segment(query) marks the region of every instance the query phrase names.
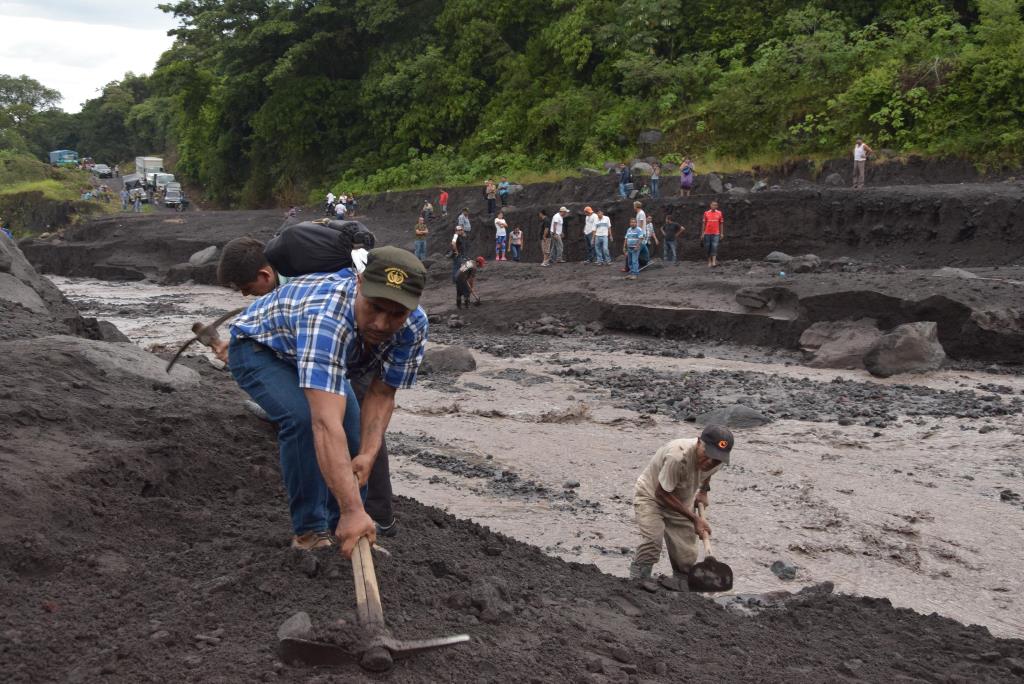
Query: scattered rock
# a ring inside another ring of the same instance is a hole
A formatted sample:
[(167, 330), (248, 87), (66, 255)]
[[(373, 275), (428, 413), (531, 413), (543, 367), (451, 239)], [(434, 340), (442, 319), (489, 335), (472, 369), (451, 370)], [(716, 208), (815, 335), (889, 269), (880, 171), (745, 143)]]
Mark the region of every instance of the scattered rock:
[(735, 297), (736, 302), (744, 307), (757, 310), (766, 308), (770, 310), (774, 307), (774, 298), (766, 289), (752, 288), (742, 288), (736, 292)]
[(822, 262), (818, 256), (812, 254), (809, 254), (794, 258), (789, 262), (788, 267), (791, 272), (798, 273), (809, 273), (817, 271), (821, 268)]
[(797, 566), (782, 560), (776, 560), (770, 567), (771, 572), (779, 578), (786, 581), (795, 579), (797, 572)]
[(500, 622), (512, 615), (513, 609), (510, 594), (507, 583), (501, 578), (492, 576), (480, 578), (474, 581), (470, 589), (469, 598), (472, 606), (479, 611), (479, 618), (482, 622), (493, 623)]
[(736, 186), (729, 188), (728, 193), (731, 195), (744, 195), (749, 194), (750, 191), (743, 187)]
[(189, 258), (188, 262), (191, 266), (196, 267), (202, 266), (213, 261), (216, 257), (218, 250), (217, 246), (213, 245), (192, 254)]
[(864, 356), (864, 367), (873, 375), (880, 377), (888, 377), (898, 374), (912, 372), (923, 372), (938, 369), (947, 357), (937, 337), (937, 323), (921, 321), (898, 326), (888, 333), (880, 337)]
[(172, 640), (172, 636), (169, 631), (165, 630), (159, 630), (152, 633), (149, 638), (152, 641), (158, 643), (168, 643)]
[(461, 347), (451, 346), (435, 346), (426, 350), (420, 368), (420, 372), (425, 375), (441, 373), (461, 373), (475, 370), (477, 366), (473, 353), (469, 350)]
[(697, 416), (697, 423), (704, 425), (713, 424), (744, 428), (760, 426), (771, 422), (770, 418), (751, 408), (740, 404), (734, 404), (705, 413)]
[(765, 256), (765, 261), (778, 264), (785, 264), (792, 260), (793, 257), (780, 251), (774, 251)]
[(579, 481), (574, 480), (570, 480), (563, 483), (563, 489), (571, 489), (578, 488), (581, 486)]
[(1019, 502), (1021, 498), (1019, 494), (1009, 489), (1005, 489), (1000, 492), (1000, 500), (1006, 502), (1015, 503)]
[(282, 623), (277, 630), (277, 636), (279, 641), (286, 638), (305, 639), (311, 639), (315, 636), (310, 616), (305, 612), (300, 611), (294, 614)]
[(838, 173), (832, 173), (825, 177), (824, 181), (826, 185), (834, 187), (840, 187), (845, 185), (846, 183), (842, 176)]
[(446, 322), (447, 327), (455, 329), (461, 328), (465, 326), (465, 321), (459, 316), (455, 314), (451, 314)]
[(751, 188), (750, 192), (755, 193), (766, 191), (769, 187), (767, 182), (763, 180), (759, 180)]

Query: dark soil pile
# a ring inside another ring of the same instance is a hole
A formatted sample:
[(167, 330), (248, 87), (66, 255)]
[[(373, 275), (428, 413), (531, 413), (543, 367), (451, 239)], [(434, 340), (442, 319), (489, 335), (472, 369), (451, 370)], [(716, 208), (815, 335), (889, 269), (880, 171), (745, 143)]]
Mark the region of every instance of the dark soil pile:
[[(472, 644), (402, 662), (392, 675), (369, 676), (354, 665), (312, 680), (308, 670), (280, 664), (274, 651), (277, 625), (300, 609), (310, 613), (321, 635), (351, 633), (354, 602), (350, 564), (333, 554), (305, 554), (287, 549), (288, 525), (272, 430), (242, 409), (242, 395), (224, 373), (197, 361), (165, 379), (159, 362), (131, 346), (51, 336), (49, 327), (24, 328), (22, 339), (0, 341), (0, 498), (0, 669), (6, 682), (272, 681), (524, 681), (629, 682), (686, 680), (810, 682), (841, 678), (874, 681), (1008, 681), (1024, 674), (1024, 641), (992, 639), (987, 630), (894, 608), (885, 600), (810, 594), (749, 619), (692, 594), (646, 593), (625, 580), (542, 555), (540, 551), (404, 498), (397, 501), (401, 535), (384, 541), (392, 556), (377, 561), (386, 618), (397, 637), (418, 638), (466, 632)], [(408, 445), (409, 456), (437, 460), (445, 454), (438, 447)], [(485, 469), (481, 476), (506, 479), (510, 493), (520, 484)]]

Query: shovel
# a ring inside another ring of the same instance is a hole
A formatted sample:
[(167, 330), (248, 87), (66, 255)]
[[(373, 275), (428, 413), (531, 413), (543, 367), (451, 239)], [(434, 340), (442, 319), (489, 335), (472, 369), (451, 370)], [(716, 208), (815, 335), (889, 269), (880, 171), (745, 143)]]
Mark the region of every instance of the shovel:
[[(470, 641), (470, 637), (465, 634), (422, 640), (400, 640), (392, 637), (385, 624), (369, 541), (365, 537), (360, 539), (352, 556), (352, 565), (356, 593), (358, 622), (368, 638), (360, 647), (359, 664), (365, 669), (376, 672), (383, 672), (392, 668), (393, 660)], [(311, 666), (331, 666), (348, 664), (354, 660), (350, 649), (336, 644), (291, 637), (285, 637), (279, 643), (279, 654), (285, 662), (301, 661)]]
[[(693, 566), (688, 573), (687, 584), (690, 591), (695, 592), (720, 592), (732, 590), (733, 585), (733, 571), (729, 566), (714, 559), (710, 539), (705, 535), (701, 537), (705, 550), (705, 559)], [(704, 520), (704, 504), (698, 504), (698, 515)]]

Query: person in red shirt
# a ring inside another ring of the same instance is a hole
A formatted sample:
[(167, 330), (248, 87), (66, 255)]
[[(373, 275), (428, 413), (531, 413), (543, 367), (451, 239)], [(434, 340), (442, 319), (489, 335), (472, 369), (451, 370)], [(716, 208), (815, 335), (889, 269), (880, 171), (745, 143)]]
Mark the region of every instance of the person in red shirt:
[(442, 215), (446, 217), (448, 214), (447, 209), (449, 196), (446, 190), (441, 189), (439, 197), (439, 204), (441, 209)]
[(701, 237), (707, 255), (709, 268), (717, 266), (717, 252), (719, 243), (724, 236), (724, 218), (722, 212), (719, 210), (717, 201), (712, 201), (710, 205), (709, 210), (704, 213)]

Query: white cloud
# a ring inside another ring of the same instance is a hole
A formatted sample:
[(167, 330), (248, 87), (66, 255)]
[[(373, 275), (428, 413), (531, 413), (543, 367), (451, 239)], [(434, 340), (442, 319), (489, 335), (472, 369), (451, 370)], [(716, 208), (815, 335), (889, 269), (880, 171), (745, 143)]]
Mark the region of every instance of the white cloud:
[(165, 33), (175, 25), (173, 17), (139, 4), (128, 9), (126, 3), (106, 2), (56, 2), (41, 0), (32, 3), (0, 1), (0, 72), (16, 76), (25, 74), (63, 94), (62, 108), (70, 112), (78, 112), (85, 100), (96, 97), (106, 83), (121, 79), (126, 72), (150, 73), (159, 57), (174, 41)]

